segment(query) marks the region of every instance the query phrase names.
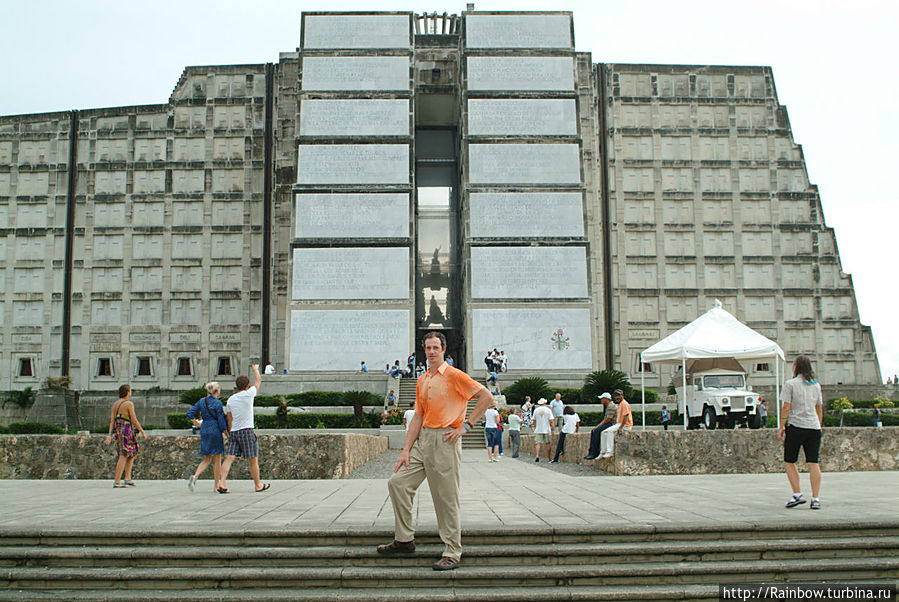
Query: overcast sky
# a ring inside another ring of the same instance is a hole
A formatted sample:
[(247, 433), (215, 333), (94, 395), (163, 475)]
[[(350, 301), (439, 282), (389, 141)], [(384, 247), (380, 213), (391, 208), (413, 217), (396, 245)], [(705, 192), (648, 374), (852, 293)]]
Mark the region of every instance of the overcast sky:
[[(573, 10), (577, 50), (591, 52), (594, 62), (772, 65), (779, 101), (787, 107), (795, 141), (802, 145), (811, 182), (819, 186), (827, 225), (835, 228), (844, 271), (852, 274), (862, 323), (872, 326), (884, 379), (899, 372), (899, 321), (893, 313), (899, 289), (894, 241), (899, 235), (899, 194), (890, 179), (897, 168), (899, 130), (896, 106), (899, 90), (896, 61), (899, 56), (899, 3), (895, 0), (754, 0), (748, 3), (723, 0), (636, 0), (551, 2), (484, 0), (475, 2), (477, 10)], [(299, 43), (299, 15), (302, 10), (402, 10), (459, 13), (465, 9), (465, 2), (329, 1), (244, 0), (127, 2), (119, 0), (33, 0), (4, 3), (0, 39), (0, 115), (166, 102), (185, 65), (278, 62), (279, 52), (295, 50)]]

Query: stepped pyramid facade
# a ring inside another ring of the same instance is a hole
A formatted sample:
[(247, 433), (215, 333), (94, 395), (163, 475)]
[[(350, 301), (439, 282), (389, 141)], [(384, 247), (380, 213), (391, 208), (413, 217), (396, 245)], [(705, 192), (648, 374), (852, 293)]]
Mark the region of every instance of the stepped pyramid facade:
[[(809, 182), (801, 148), (794, 140), (769, 67), (600, 63), (576, 49), (571, 12), (499, 13), (470, 11), (458, 16), (408, 13), (303, 13), (299, 49), (281, 54), (277, 63), (185, 68), (167, 103), (0, 117), (0, 390), (34, 386), (48, 376), (69, 375), (77, 389), (105, 390), (130, 381), (135, 388), (185, 388), (246, 372), (249, 363), (271, 361), (290, 372), (355, 371), (363, 359), (373, 371), (408, 355), (424, 330), (443, 330), (457, 364), (474, 371), (487, 349), (504, 348), (512, 371), (585, 372), (610, 366), (639, 378), (638, 352), (697, 317), (719, 298), (726, 309), (794, 355), (810, 353), (825, 384), (881, 382), (871, 330), (860, 323), (851, 277), (842, 272), (834, 231), (826, 225), (817, 188)], [(668, 385), (667, 367), (648, 366), (647, 383), (658, 388)], [(752, 366), (757, 382), (774, 383), (773, 365)]]

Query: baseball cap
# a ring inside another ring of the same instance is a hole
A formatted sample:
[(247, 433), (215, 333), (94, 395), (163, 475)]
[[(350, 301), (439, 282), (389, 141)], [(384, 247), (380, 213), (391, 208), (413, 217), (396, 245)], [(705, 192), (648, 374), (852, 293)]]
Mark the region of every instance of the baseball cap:
[(621, 389), (617, 389), (612, 393), (615, 395), (619, 395), (619, 394), (623, 396), (624, 394), (624, 393)]
[(598, 396), (599, 399), (604, 399), (602, 398), (608, 399), (612, 399), (611, 395), (609, 393), (605, 392)]

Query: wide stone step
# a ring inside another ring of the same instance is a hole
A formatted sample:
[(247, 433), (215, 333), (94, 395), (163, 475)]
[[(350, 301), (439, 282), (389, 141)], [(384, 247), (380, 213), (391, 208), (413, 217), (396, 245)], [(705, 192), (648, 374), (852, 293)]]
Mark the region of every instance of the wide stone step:
[[(465, 566), (545, 566), (613, 563), (686, 562), (811, 558), (899, 557), (899, 537), (860, 537), (856, 538), (819, 538), (811, 545), (804, 539), (787, 539), (703, 542), (691, 541), (665, 541), (633, 543), (482, 545), (465, 545)], [(299, 546), (283, 547), (261, 546), (123, 546), (98, 544), (90, 546), (6, 546), (0, 549), (0, 566), (11, 567), (47, 566), (52, 567), (151, 567), (288, 566), (419, 566), (442, 555), (442, 544), (421, 544), (414, 555), (386, 557), (378, 554), (373, 546)]]
[(857, 581), (894, 579), (899, 576), (899, 557), (879, 558), (797, 559), (786, 563), (781, 560), (714, 562), (654, 562), (641, 564), (638, 571), (631, 563), (613, 563), (579, 566), (547, 566), (525, 567), (464, 566), (455, 571), (438, 572), (426, 567), (231, 567), (217, 571), (199, 571), (194, 568), (47, 568), (22, 568), (0, 569), (0, 587), (23, 589), (111, 589), (124, 587), (137, 589), (240, 588), (334, 587), (351, 588), (421, 588), (444, 587), (494, 589), (516, 586), (531, 587), (572, 586), (616, 586), (651, 585), (660, 583), (686, 585), (757, 582), (814, 581), (825, 577), (831, 581)]
[(646, 585), (648, 586), (580, 587), (558, 586), (529, 588), (525, 594), (517, 587), (481, 589), (437, 587), (417, 591), (404, 588), (374, 588), (367, 590), (356, 588), (275, 588), (230, 590), (226, 589), (178, 589), (156, 590), (121, 589), (104, 591), (67, 589), (51, 590), (0, 590), (0, 600), (47, 600), (127, 600), (131, 601), (176, 600), (239, 600), (294, 601), (299, 599), (312, 601), (369, 602), (421, 601), (432, 602), (479, 601), (490, 602), (521, 602), (522, 598), (551, 602), (575, 600), (595, 601), (638, 600), (673, 600), (694, 601), (718, 599), (718, 587), (706, 585)]
[[(465, 547), (496, 544), (500, 540), (506, 545), (535, 544), (546, 545), (572, 543), (640, 543), (675, 541), (683, 542), (696, 541), (707, 545), (719, 542), (776, 540), (785, 539), (818, 540), (824, 538), (876, 538), (899, 537), (899, 521), (848, 521), (825, 524), (801, 525), (771, 521), (761, 525), (736, 521), (716, 523), (639, 525), (612, 527), (536, 527), (480, 528), (463, 529), (463, 543)], [(38, 528), (0, 529), (0, 549), (10, 546), (80, 546), (117, 545), (129, 547), (154, 545), (167, 546), (183, 546), (187, 541), (192, 546), (322, 547), (327, 546), (375, 546), (391, 539), (394, 531), (387, 528), (306, 529), (302, 530), (220, 530), (214, 533), (198, 529), (118, 531), (105, 529), (46, 529)], [(439, 537), (433, 528), (421, 528), (415, 536), (418, 545), (440, 544)]]

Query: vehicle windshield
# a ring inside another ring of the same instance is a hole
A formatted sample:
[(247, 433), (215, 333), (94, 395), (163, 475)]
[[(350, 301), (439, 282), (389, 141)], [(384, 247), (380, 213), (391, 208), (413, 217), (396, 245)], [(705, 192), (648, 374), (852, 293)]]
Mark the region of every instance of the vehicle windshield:
[(744, 388), (744, 375), (734, 374), (732, 375), (711, 375), (703, 377), (703, 383), (705, 388), (710, 389), (715, 388), (719, 389), (730, 388)]

